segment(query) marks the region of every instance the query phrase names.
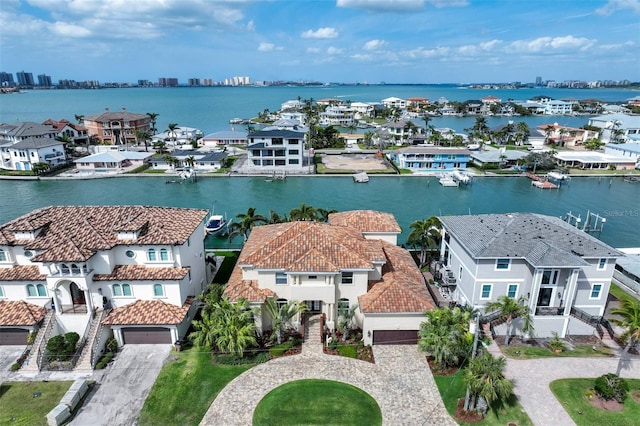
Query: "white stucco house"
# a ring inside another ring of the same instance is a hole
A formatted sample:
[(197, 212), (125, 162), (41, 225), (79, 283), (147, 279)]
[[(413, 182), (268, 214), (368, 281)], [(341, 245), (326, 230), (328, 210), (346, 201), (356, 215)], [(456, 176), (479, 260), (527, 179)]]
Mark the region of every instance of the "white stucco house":
[(246, 167), (249, 172), (262, 173), (272, 173), (281, 172), (297, 174), (306, 173), (310, 172), (305, 162), (305, 133), (289, 130), (284, 130), (275, 129), (271, 130), (263, 130), (248, 134), (247, 159)]
[[(409, 252), (395, 244), (401, 230), (392, 214), (373, 211), (350, 211), (330, 214), (328, 223), (301, 221), (254, 227), (240, 255), (225, 291), (230, 300), (246, 299), (255, 307), (261, 307), (267, 297), (273, 297), (280, 303), (294, 300), (306, 302), (312, 314), (325, 314), (327, 327), (332, 330), (336, 328), (339, 310), (358, 306), (355, 317), (357, 325), (362, 329), (365, 344), (388, 344), (415, 343), (420, 325), (424, 320), (424, 312), (436, 306), (426, 286), (425, 280)], [(259, 331), (270, 330), (271, 317), (263, 309), (254, 317)]]
[[(212, 272), (206, 265), (204, 247), (204, 222), (209, 213), (205, 210), (163, 207), (133, 206), (110, 206), (92, 207), (64, 206), (38, 209), (0, 226), (0, 344), (26, 344), (28, 333), (42, 327), (46, 332), (39, 333), (31, 353), (35, 355), (46, 343), (45, 334), (55, 335), (73, 331), (82, 336), (90, 353), (97, 355), (107, 338), (113, 335), (120, 345), (141, 343), (170, 344), (185, 336), (196, 309), (192, 301), (210, 282)], [(87, 361), (90, 369), (96, 363), (96, 358)], [(32, 366), (38, 359), (30, 359)]]
[(47, 163), (51, 168), (67, 162), (64, 143), (56, 139), (57, 132), (54, 126), (32, 122), (18, 122), (10, 124), (0, 124), (0, 168), (7, 170), (23, 170), (28, 171), (33, 169), (33, 165), (37, 163)]
[[(524, 296), (534, 323), (536, 337), (550, 337), (554, 331), (561, 337), (568, 335), (593, 335), (594, 325), (604, 314), (609, 290), (617, 259), (622, 253), (581, 230), (558, 218), (530, 213), (465, 215), (439, 217), (445, 231), (441, 248), (442, 274), (449, 289), (452, 301), (462, 305), (470, 305), (486, 314), (485, 305), (501, 296), (516, 298)], [(497, 334), (504, 334), (506, 330), (504, 325), (497, 328)]]

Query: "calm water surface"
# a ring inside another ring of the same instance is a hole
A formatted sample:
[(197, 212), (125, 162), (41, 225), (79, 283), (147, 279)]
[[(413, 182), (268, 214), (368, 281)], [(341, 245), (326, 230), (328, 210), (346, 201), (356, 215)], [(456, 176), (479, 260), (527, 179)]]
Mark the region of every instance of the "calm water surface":
[(318, 208), (343, 210), (358, 209), (374, 209), (393, 213), (404, 230), (399, 241), (405, 242), (412, 221), (435, 215), (523, 212), (532, 212), (563, 217), (570, 211), (583, 217), (590, 211), (605, 217), (607, 221), (599, 238), (616, 247), (640, 247), (640, 184), (625, 183), (621, 178), (573, 178), (569, 185), (557, 190), (542, 190), (531, 187), (529, 179), (522, 177), (498, 178), (476, 178), (471, 186), (458, 188), (442, 187), (434, 177), (372, 177), (368, 184), (355, 184), (351, 177), (288, 177), (285, 182), (265, 182), (263, 178), (230, 176), (201, 178), (194, 184), (165, 184), (166, 177), (133, 177), (85, 180), (45, 181), (0, 181), (0, 222), (4, 223), (36, 208), (51, 205), (117, 205), (124, 204), (211, 208), (232, 218), (254, 206), (259, 214), (268, 215), (271, 209), (281, 214), (299, 206), (303, 202)]

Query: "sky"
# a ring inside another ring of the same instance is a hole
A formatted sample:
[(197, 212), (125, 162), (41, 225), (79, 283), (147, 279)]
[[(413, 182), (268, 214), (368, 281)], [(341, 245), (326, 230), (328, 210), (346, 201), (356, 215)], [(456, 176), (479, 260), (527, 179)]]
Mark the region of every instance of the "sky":
[(640, 0), (259, 0), (0, 0), (0, 71), (15, 73), (19, 71), (50, 75), (54, 82), (63, 79), (134, 83), (143, 78), (156, 83), (159, 77), (176, 77), (182, 85), (190, 78), (222, 80), (236, 76), (249, 76), (252, 82), (277, 80), (352, 83), (413, 83), (417, 84), (460, 83), (534, 82), (537, 75), (546, 80), (621, 80), (640, 81)]

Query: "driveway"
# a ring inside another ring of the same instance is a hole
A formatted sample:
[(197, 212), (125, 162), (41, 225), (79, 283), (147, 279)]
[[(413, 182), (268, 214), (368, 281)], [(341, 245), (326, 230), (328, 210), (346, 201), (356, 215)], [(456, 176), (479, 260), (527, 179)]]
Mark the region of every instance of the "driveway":
[(10, 368), (17, 360), (21, 355), (26, 347), (25, 345), (20, 345), (16, 346), (10, 345), (2, 345), (0, 348), (0, 383), (6, 381), (11, 380), (12, 372), (10, 372)]
[(103, 370), (95, 370), (93, 378), (97, 382), (93, 390), (70, 424), (79, 426), (94, 425), (132, 425), (137, 423), (137, 418), (146, 398), (158, 375), (171, 349), (171, 345), (127, 345), (117, 355), (113, 363)]

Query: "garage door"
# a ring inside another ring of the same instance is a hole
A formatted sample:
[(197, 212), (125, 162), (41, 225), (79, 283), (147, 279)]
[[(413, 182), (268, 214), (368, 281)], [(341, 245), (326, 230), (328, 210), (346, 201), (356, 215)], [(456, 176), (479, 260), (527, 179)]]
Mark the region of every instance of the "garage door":
[(416, 344), (418, 340), (418, 332), (415, 330), (375, 330), (373, 333), (373, 345), (408, 344)]
[(137, 327), (135, 328), (128, 328), (122, 329), (124, 344), (172, 344), (171, 333), (169, 329), (164, 328), (142, 327)]
[(0, 345), (26, 345), (29, 332), (24, 329), (10, 329), (6, 328), (4, 329), (0, 329)]

